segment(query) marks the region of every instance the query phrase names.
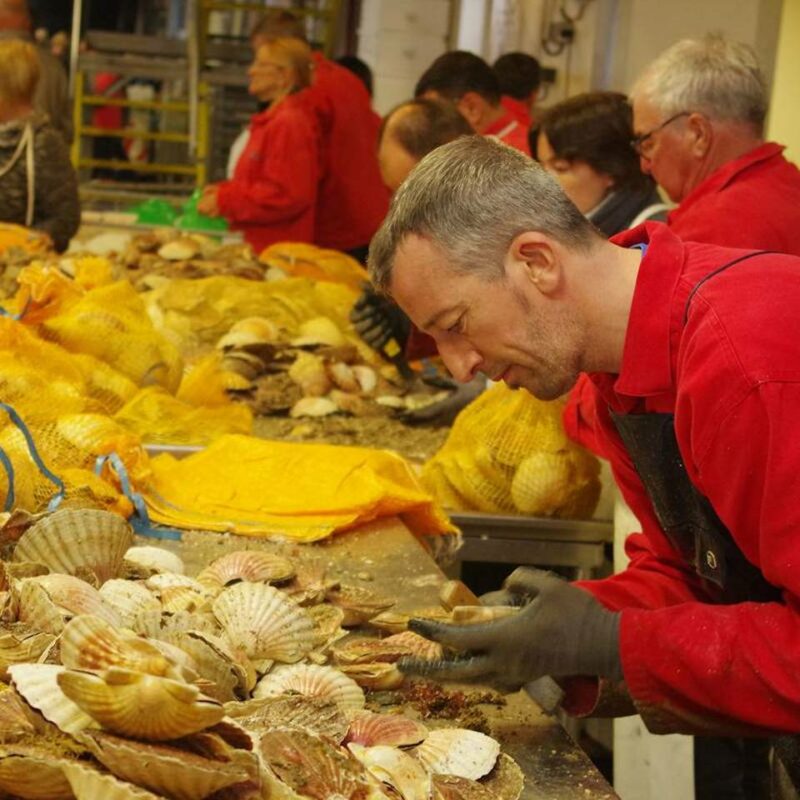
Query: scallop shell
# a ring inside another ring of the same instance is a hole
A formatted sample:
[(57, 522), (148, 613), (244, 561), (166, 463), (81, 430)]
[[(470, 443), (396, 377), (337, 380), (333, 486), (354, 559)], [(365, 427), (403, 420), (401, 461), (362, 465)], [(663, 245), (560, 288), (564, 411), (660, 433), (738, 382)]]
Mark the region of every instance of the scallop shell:
[(368, 711), (361, 711), (351, 719), (345, 738), (345, 743), (353, 742), (369, 747), (379, 745), (387, 745), (395, 747), (414, 746), (425, 740), (428, 734), (428, 729), (420, 722), (398, 714), (378, 714)]
[(69, 783), (62, 770), (62, 764), (67, 763), (66, 759), (55, 758), (43, 748), (15, 744), (8, 746), (0, 746), (0, 789), (24, 800), (71, 800), (74, 796)]
[(133, 784), (119, 780), (112, 775), (91, 768), (80, 762), (71, 762), (62, 766), (62, 771), (68, 782), (77, 800), (161, 800), (159, 796)]
[(161, 590), (160, 595), (161, 606), (163, 611), (168, 613), (183, 612), (203, 612), (208, 608), (210, 597), (206, 591), (198, 592), (191, 588), (184, 586), (171, 586)]
[(262, 679), (255, 688), (253, 696), (257, 698), (293, 693), (331, 700), (348, 716), (364, 708), (365, 702), (364, 692), (354, 681), (333, 667), (313, 665), (293, 665), (279, 667)]
[(201, 695), (197, 687), (174, 680), (118, 668), (109, 668), (100, 675), (74, 670), (64, 671), (57, 676), (58, 684), (66, 695), (106, 729), (125, 736), (158, 741), (173, 739), (193, 733), (216, 723), (225, 714), (220, 703)]
[(482, 780), (482, 784), (493, 793), (498, 800), (517, 800), (522, 795), (525, 779), (523, 771), (514, 759), (510, 756), (501, 752), (493, 769), (486, 778)]
[(356, 681), (362, 688), (376, 690), (386, 690), (398, 688), (404, 682), (405, 677), (395, 663), (379, 662), (375, 663), (341, 665), (337, 666), (341, 672)]
[(255, 354), (239, 350), (231, 350), (226, 352), (222, 360), (222, 368), (225, 372), (234, 373), (242, 378), (247, 382), (251, 382), (264, 372), (266, 366), (264, 360)]
[(404, 752), (395, 747), (382, 745), (368, 747), (353, 742), (347, 747), (376, 780), (395, 789), (404, 800), (428, 800), (431, 786), (431, 778), (419, 762)]
[(60, 651), (62, 664), (67, 667), (82, 670), (102, 670), (112, 667), (120, 667), (157, 676), (178, 677), (178, 672), (173, 664), (154, 645), (132, 633), (127, 633), (92, 615), (79, 615), (71, 620), (65, 627), (60, 640)]
[(326, 595), (327, 601), (341, 608), (345, 612), (345, 617), (342, 623), (343, 627), (352, 627), (363, 623), (394, 605), (394, 601), (370, 589), (357, 586), (342, 585), (328, 591)]
[(200, 631), (218, 634), (221, 630), (210, 615), (191, 612), (180, 612), (169, 614), (158, 611), (147, 611), (138, 614), (132, 627), (135, 632), (153, 639), (160, 639), (169, 638), (171, 634), (183, 631)]
[[(347, 800), (359, 800), (381, 796), (372, 788), (368, 773), (351, 754), (302, 729), (274, 729), (263, 732), (258, 746), (262, 758), (273, 774), (303, 798)], [(271, 787), (271, 796), (280, 796), (279, 791)]]
[(477, 780), (489, 773), (496, 763), (500, 750), (499, 742), (486, 735), (472, 730), (458, 728), (450, 728), (431, 731), (425, 741), (411, 752), (432, 774), (454, 775), (473, 780)]
[(441, 659), (444, 651), (441, 645), (431, 641), (411, 631), (406, 631), (383, 639), (365, 638), (352, 639), (333, 650), (334, 661), (339, 664), (364, 664), (380, 662), (395, 662), (404, 657), (412, 657), (424, 660), (432, 660)]
[(20, 601), (20, 619), (41, 630), (53, 633), (61, 632), (43, 625), (53, 625), (52, 609), (46, 606), (40, 589), (44, 591), (44, 596), (52, 603), (59, 615), (69, 617), (80, 614), (95, 614), (111, 624), (118, 625), (119, 619), (115, 612), (104, 603), (98, 590), (76, 577), (62, 574), (51, 574), (22, 580), (19, 587)]
[(294, 574), (294, 567), (288, 559), (274, 554), (261, 551), (250, 551), (244, 550), (230, 553), (217, 559), (198, 575), (198, 581), (203, 585), (217, 589), (234, 582), (242, 581), (271, 583), (290, 579)]
[(26, 738), (35, 733), (36, 729), (26, 715), (24, 703), (15, 691), (6, 689), (0, 693), (0, 742), (12, 742), (18, 739)]
[(330, 415), (336, 413), (339, 409), (337, 405), (330, 399), (323, 397), (303, 397), (294, 404), (290, 411), (290, 417), (294, 418), (305, 417), (321, 417)]
[(377, 385), (377, 373), (371, 367), (364, 365), (353, 365), (351, 369), (362, 394), (371, 394), (375, 389)]
[(314, 627), (313, 647), (317, 648), (328, 644), (346, 634), (341, 627), (341, 623), (344, 618), (344, 611), (334, 606), (326, 604), (321, 604), (307, 609), (308, 614), (312, 620)]
[(346, 344), (345, 338), (335, 323), (327, 317), (321, 316), (309, 319), (299, 326), (298, 337), (292, 339), (291, 344), (298, 347), (311, 346), (323, 346), (338, 347)]
[(159, 594), (167, 589), (178, 588), (188, 588), (200, 594), (208, 593), (208, 589), (196, 579), (179, 573), (164, 572), (155, 574), (145, 580), (145, 586), (150, 590)]
[(300, 352), (288, 371), (288, 377), (299, 386), (305, 397), (321, 397), (329, 392), (332, 386), (330, 377), (321, 358), (313, 354)]
[(497, 795), (481, 783), (476, 781), (453, 775), (434, 775), (431, 780), (432, 786), (432, 800), (500, 800)]
[(142, 583), (120, 579), (112, 579), (107, 581), (100, 587), (99, 592), (104, 604), (113, 610), (117, 615), (122, 626), (129, 628), (133, 626), (138, 615), (143, 612), (152, 611), (161, 614), (161, 603)]
[(120, 573), (124, 556), (133, 539), (133, 533), (129, 524), (119, 515), (109, 512), (91, 509), (64, 509), (42, 518), (24, 533), (17, 544), (13, 556), (13, 561), (30, 561), (43, 564), (53, 571), (74, 575), (81, 566), (92, 570), (100, 584)]
[(5, 672), (9, 665), (26, 662), (34, 662), (55, 642), (55, 636), (49, 633), (42, 633), (27, 629), (22, 625), (19, 630), (9, 631), (0, 631), (0, 674)]
[(316, 734), (325, 736), (338, 743), (342, 741), (348, 728), (348, 723), (344, 714), (334, 701), (316, 697), (294, 695), (262, 698), (238, 703), (229, 703), (225, 705), (226, 714), (234, 718), (247, 729), (259, 734), (265, 730), (282, 727), (291, 728), (305, 728)]
[(305, 611), (294, 603), (283, 593), (273, 587), (263, 584), (242, 582), (225, 589), (216, 599), (213, 604), (214, 615), (225, 630), (227, 638), (235, 648), (240, 646), (251, 659), (271, 659), (285, 663), (297, 662), (312, 649), (314, 638), (314, 628), (311, 619)]
[(338, 362), (334, 363), (328, 365), (328, 372), (335, 385), (345, 392), (350, 393), (356, 393), (360, 392), (360, 385), (355, 375), (350, 367), (346, 364)]
[(181, 237), (160, 246), (157, 252), (160, 257), (166, 260), (175, 261), (186, 261), (197, 257), (200, 253), (200, 249), (197, 243), (189, 237)]
[(133, 546), (128, 549), (124, 556), (124, 561), (140, 569), (154, 573), (170, 572), (181, 574), (185, 572), (185, 565), (180, 557), (166, 549), (153, 546)]
[(58, 685), (58, 676), (65, 671), (64, 667), (46, 664), (20, 664), (11, 666), (8, 671), (11, 678), (11, 684), (22, 700), (65, 733), (76, 734), (88, 728), (97, 727), (96, 723), (71, 700), (67, 697)]
[(155, 793), (179, 800), (201, 800), (219, 790), (248, 779), (248, 772), (242, 764), (213, 760), (199, 756), (184, 749), (167, 745), (126, 740), (106, 733), (93, 732), (85, 738), (92, 753), (108, 770), (119, 778), (146, 788)]
[(439, 621), (450, 621), (450, 616), (449, 612), (441, 608), (428, 608), (406, 613), (402, 612), (390, 611), (383, 612), (369, 620), (369, 625), (379, 630), (387, 632), (391, 634), (400, 633), (408, 629), (408, 621), (412, 618), (416, 618), (429, 619)]

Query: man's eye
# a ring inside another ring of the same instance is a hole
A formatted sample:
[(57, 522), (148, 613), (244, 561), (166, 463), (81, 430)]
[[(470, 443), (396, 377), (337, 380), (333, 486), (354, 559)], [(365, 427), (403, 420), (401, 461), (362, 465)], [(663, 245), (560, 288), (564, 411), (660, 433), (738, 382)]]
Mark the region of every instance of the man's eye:
[(447, 332), (452, 333), (456, 333), (460, 332), (462, 324), (463, 315), (458, 318), (454, 324), (447, 328)]

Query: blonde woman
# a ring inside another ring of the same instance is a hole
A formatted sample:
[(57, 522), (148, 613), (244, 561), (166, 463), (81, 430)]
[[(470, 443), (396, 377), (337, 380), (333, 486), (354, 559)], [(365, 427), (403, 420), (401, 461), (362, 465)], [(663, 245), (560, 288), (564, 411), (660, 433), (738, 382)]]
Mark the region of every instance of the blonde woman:
[(232, 179), (206, 187), (197, 209), (208, 215), (225, 217), (233, 229), (240, 230), (257, 252), (278, 241), (313, 242), (314, 228), (314, 210), (320, 173), (319, 138), (317, 124), (308, 104), (305, 90), (311, 83), (311, 54), (307, 44), (292, 38), (279, 38), (259, 47), (249, 71), (249, 93), (270, 104), (269, 108), (253, 117), (247, 145), (236, 166)]
[(76, 176), (70, 162), (68, 150), (63, 138), (51, 124), (47, 116), (33, 109), (33, 99), (40, 76), (39, 53), (33, 44), (19, 40), (0, 40), (0, 220), (27, 226), (48, 234), (56, 250), (63, 251), (79, 227), (80, 213)]

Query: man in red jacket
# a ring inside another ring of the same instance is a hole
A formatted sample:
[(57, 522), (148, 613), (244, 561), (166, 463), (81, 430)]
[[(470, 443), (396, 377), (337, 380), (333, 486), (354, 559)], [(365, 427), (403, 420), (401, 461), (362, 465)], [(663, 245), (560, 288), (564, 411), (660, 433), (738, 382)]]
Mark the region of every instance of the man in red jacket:
[(765, 83), (755, 55), (748, 46), (713, 35), (701, 40), (683, 40), (670, 47), (647, 68), (632, 90), (635, 139), (633, 144), (640, 156), (643, 171), (651, 174), (678, 206), (669, 216), (668, 224), (681, 239), (733, 246), (765, 248), (800, 255), (800, 171), (783, 157), (781, 145), (763, 140), (763, 129), (768, 103)]
[(467, 51), (452, 51), (439, 56), (423, 74), (416, 85), (414, 96), (453, 102), (475, 132), (485, 136), (493, 136), (530, 156), (528, 129), (510, 112), (501, 103), (501, 92), (497, 77), (490, 66), (480, 57)]
[[(320, 52), (313, 52), (314, 76), (306, 100), (316, 114), (321, 134), (322, 177), (319, 186), (314, 243), (320, 246), (344, 251), (363, 261), (366, 257), (369, 241), (385, 216), (388, 207), (389, 193), (381, 180), (376, 153), (380, 119), (371, 108), (369, 95), (363, 83), (350, 71), (327, 59)], [(272, 9), (264, 14), (251, 33), (251, 43), (254, 49), (272, 38), (288, 36), (307, 41), (302, 20), (286, 10)]]
[(544, 675), (560, 676), (567, 690), (566, 708), (576, 713), (640, 713), (651, 731), (780, 737), (775, 762), (799, 786), (796, 738), (783, 736), (800, 732), (800, 511), (797, 504), (800, 422), (800, 259), (794, 256), (682, 242), (665, 226), (651, 222), (609, 241), (599, 235), (537, 164), (485, 138), (473, 137), (446, 144), (425, 158), (396, 194), (388, 219), (373, 239), (369, 266), (374, 285), (392, 296), (420, 329), (432, 335), (452, 374), (464, 382), (480, 372), (548, 400), (565, 394), (583, 371), (590, 374), (597, 397), (601, 430), (617, 481), (643, 527), (626, 542), (631, 565), (613, 577), (571, 585), (554, 575), (524, 568), (506, 582), (507, 596), (523, 606), (516, 614), (486, 625), (452, 626), (417, 619), (409, 627), (460, 652), (457, 658), (432, 664), (410, 663), (402, 667), (449, 679), (482, 679), (516, 687)]

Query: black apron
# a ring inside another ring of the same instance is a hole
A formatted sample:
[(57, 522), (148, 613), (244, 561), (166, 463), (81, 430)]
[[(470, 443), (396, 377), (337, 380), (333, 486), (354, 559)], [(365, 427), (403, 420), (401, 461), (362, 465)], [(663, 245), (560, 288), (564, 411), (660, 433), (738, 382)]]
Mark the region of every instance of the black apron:
[[(764, 602), (781, 600), (780, 590), (766, 581), (761, 572), (747, 560), (707, 498), (703, 496), (689, 479), (677, 442), (674, 425), (674, 415), (658, 413), (632, 414), (617, 414), (611, 411), (611, 418), (620, 436), (652, 503), (657, 519), (671, 543), (702, 579), (718, 591), (721, 603)], [(800, 740), (792, 735), (775, 740), (775, 750), (796, 789), (800, 790)], [(702, 279), (692, 290), (687, 301), (684, 316), (685, 324), (694, 294), (708, 280), (740, 262), (770, 252), (760, 251), (740, 257), (721, 266)]]

